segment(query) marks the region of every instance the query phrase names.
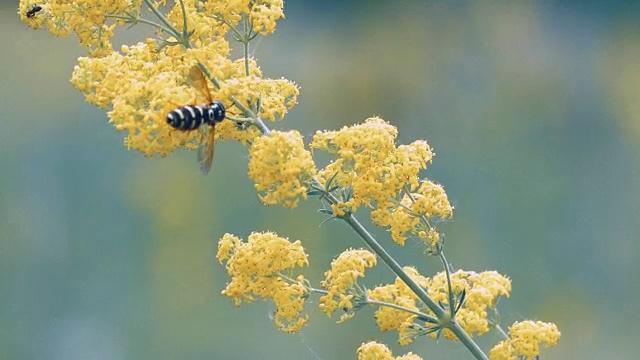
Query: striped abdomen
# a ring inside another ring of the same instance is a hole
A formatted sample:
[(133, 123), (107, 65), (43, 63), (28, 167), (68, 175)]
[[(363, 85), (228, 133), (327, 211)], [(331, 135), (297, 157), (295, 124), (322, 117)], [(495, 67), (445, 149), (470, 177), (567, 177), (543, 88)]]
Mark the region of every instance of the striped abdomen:
[(177, 129), (182, 130), (191, 130), (196, 129), (205, 123), (211, 125), (212, 125), (223, 120), (225, 116), (225, 110), (223, 104), (218, 101), (213, 101), (211, 105), (205, 106), (196, 105), (192, 106), (190, 105), (181, 107), (170, 112), (167, 116), (167, 120), (168, 124)]

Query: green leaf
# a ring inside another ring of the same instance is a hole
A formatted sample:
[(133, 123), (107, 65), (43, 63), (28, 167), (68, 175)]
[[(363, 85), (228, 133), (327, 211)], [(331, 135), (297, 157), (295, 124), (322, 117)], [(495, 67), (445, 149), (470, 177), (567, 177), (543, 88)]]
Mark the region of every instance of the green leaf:
[(466, 290), (465, 288), (462, 292), (462, 295), (461, 293), (460, 298), (454, 312), (454, 316), (459, 311), (463, 304), (465, 300), (466, 296)]
[(434, 324), (438, 323), (433, 319), (422, 316), (418, 316), (417, 319), (428, 323)]
[(327, 192), (331, 192), (332, 191), (328, 190), (331, 185), (335, 179), (338, 174), (337, 171), (325, 184), (325, 189)]
[(340, 187), (338, 186), (334, 186), (329, 189), (327, 189), (327, 192), (332, 192), (338, 189)]

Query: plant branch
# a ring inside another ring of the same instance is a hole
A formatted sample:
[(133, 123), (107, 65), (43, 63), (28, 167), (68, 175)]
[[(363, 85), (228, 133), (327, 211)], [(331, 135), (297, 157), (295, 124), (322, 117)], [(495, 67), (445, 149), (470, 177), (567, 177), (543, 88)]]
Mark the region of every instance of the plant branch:
[(389, 307), (403, 311), (419, 316), (423, 320), (434, 324), (438, 323), (438, 319), (435, 318), (429, 315), (416, 310), (405, 307), (392, 303), (375, 300), (368, 299), (367, 302), (368, 304)]
[(152, 0), (143, 0), (147, 6), (166, 27), (169, 31), (171, 33), (178, 39), (182, 41), (180, 41), (184, 45), (182, 37), (180, 33), (169, 21), (165, 16), (154, 7), (151, 1)]

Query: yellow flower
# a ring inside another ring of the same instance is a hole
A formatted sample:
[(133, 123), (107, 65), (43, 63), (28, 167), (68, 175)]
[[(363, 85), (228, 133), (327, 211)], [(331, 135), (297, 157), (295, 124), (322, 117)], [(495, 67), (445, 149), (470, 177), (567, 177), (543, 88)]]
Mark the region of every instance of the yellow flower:
[(166, 15), (167, 20), (177, 29), (182, 32), (184, 25), (184, 19), (186, 16), (187, 24), (187, 30), (194, 33), (188, 38), (197, 48), (208, 44), (212, 41), (217, 41), (218, 38), (223, 37), (229, 28), (223, 23), (218, 20), (207, 15), (201, 1), (197, 0), (182, 0), (184, 4), (185, 14), (183, 14), (181, 3), (176, 0), (171, 10)]
[(267, 35), (272, 34), (275, 30), (277, 19), (284, 18), (283, 7), (283, 0), (263, 0), (254, 2), (249, 15), (254, 31), (263, 35)]
[[(332, 131), (316, 132), (310, 148), (324, 150), (335, 156), (335, 160), (317, 173), (319, 180), (330, 188), (338, 187), (337, 191), (347, 195), (343, 201), (332, 205), (333, 214), (338, 217), (343, 216), (348, 212), (356, 212), (360, 206), (365, 205), (372, 207), (371, 218), (375, 225), (388, 227), (394, 242), (400, 245), (404, 245), (409, 236), (421, 239), (433, 250), (441, 239), (432, 222), (453, 216), (453, 208), (450, 204), (442, 186), (427, 180), (420, 180), (419, 172), (427, 167), (433, 157), (433, 152), (425, 141), (419, 140), (407, 145), (396, 146), (397, 129), (380, 118), (369, 118), (365, 123)], [(326, 184), (330, 179), (332, 184)]]
[(358, 360), (422, 360), (422, 358), (410, 352), (402, 356), (394, 357), (390, 349), (385, 345), (372, 341), (367, 343), (363, 343), (357, 350)]
[[(188, 80), (191, 69), (195, 64), (195, 60), (189, 57), (189, 52), (170, 57), (166, 50), (159, 50), (154, 41), (149, 39), (146, 43), (140, 43), (134, 46), (122, 46), (122, 54), (114, 52), (108, 56), (100, 58), (80, 58), (72, 76), (72, 84), (85, 95), (87, 101), (108, 111), (109, 118), (117, 130), (128, 132), (125, 142), (128, 148), (140, 151), (150, 158), (155, 154), (166, 156), (178, 147), (196, 148), (200, 143), (203, 135), (202, 131), (182, 131), (174, 129), (167, 123), (166, 116), (168, 112), (180, 106), (191, 104), (203, 104), (207, 101), (202, 89), (198, 89)], [(211, 57), (225, 58), (227, 54), (210, 53)]]
[(388, 226), (392, 237), (393, 241), (402, 246), (405, 244), (406, 239), (410, 236), (422, 239), (429, 247), (433, 248), (441, 238), (432, 224), (427, 223), (424, 219), (442, 219), (451, 218), (453, 214), (453, 208), (450, 204), (443, 187), (428, 180), (421, 180), (417, 190), (403, 196), (399, 203), (395, 200), (379, 202), (376, 208), (371, 214), (372, 221), (379, 226)]
[(306, 199), (308, 188), (307, 184), (313, 177), (316, 171), (314, 163), (310, 153), (305, 149), (301, 135), (296, 131), (283, 132), (273, 131), (269, 135), (256, 138), (250, 149), (249, 176), (255, 183), (255, 187), (262, 202), (266, 204), (273, 204), (282, 203), (284, 207), (292, 208), (297, 206), (300, 197)]
[(233, 299), (237, 307), (243, 302), (251, 302), (255, 300), (254, 295), (264, 300), (268, 298), (272, 299), (276, 307), (274, 322), (280, 330), (288, 332), (298, 332), (306, 323), (309, 317), (300, 315), (309, 292), (304, 285), (305, 279), (300, 274), (293, 283), (284, 280), (282, 276), (287, 272), (291, 272), (294, 268), (308, 265), (307, 255), (299, 241), (291, 242), (270, 232), (251, 234), (246, 243), (232, 234), (225, 234), (219, 241), (217, 257), (219, 262), (224, 265), (231, 279), (222, 294)]
[[(397, 330), (400, 344), (407, 345), (413, 342), (416, 333), (412, 327), (417, 316), (406, 311), (386, 306), (380, 306), (375, 313), (375, 319), (378, 326), (381, 331)], [(418, 304), (421, 304), (415, 294), (400, 278), (396, 278), (394, 284), (382, 285), (368, 291), (368, 295), (370, 299), (395, 304), (410, 309), (420, 311)], [(404, 267), (402, 270), (421, 286), (425, 288), (429, 281), (429, 279), (423, 276), (413, 267)]]
[[(242, 116), (237, 108), (231, 106), (230, 96), (235, 96), (246, 103), (262, 98), (262, 115), (266, 118), (282, 118), (290, 107), (294, 106), (298, 90), (294, 84), (283, 79), (276, 80), (260, 78), (261, 74), (255, 63), (251, 62), (252, 77), (244, 77), (244, 66), (242, 62), (228, 60), (230, 46), (222, 37), (201, 47), (185, 50), (177, 46), (160, 49), (152, 39), (134, 46), (123, 46), (120, 53), (114, 52), (102, 58), (80, 58), (72, 77), (72, 84), (85, 95), (87, 101), (108, 111), (108, 115), (117, 130), (129, 132), (124, 144), (130, 149), (138, 150), (150, 158), (156, 154), (163, 157), (180, 147), (191, 149), (197, 148), (205, 134), (202, 130), (186, 131), (176, 130), (166, 123), (167, 112), (185, 105), (207, 104), (209, 97), (223, 102), (230, 116)], [(256, 138), (260, 133), (256, 128), (240, 129), (231, 121), (224, 121), (216, 126), (216, 139), (233, 139), (245, 143)], [(220, 83), (219, 90), (210, 83), (206, 89), (191, 79), (191, 69), (199, 62), (203, 64)]]
[[(510, 280), (494, 271), (489, 271), (481, 273), (459, 271), (451, 274), (452, 290), (459, 297), (462, 291), (466, 291), (466, 297), (464, 303), (457, 313), (455, 319), (467, 333), (480, 335), (489, 331), (489, 326), (487, 309), (495, 309), (499, 295), (508, 297), (511, 290)], [(400, 344), (406, 345), (412, 342), (416, 336), (421, 333), (415, 329), (430, 327), (434, 324), (416, 322), (417, 316), (405, 311), (388, 307), (382, 306), (375, 311), (376, 322), (381, 331), (397, 330)], [(426, 306), (399, 277), (393, 284), (383, 285), (367, 291), (370, 299), (391, 303), (413, 310), (431, 313)], [(448, 304), (449, 300), (447, 280), (444, 272), (439, 273), (432, 278), (423, 277), (414, 267), (404, 267), (404, 272), (408, 275), (421, 287), (427, 290), (428, 295), (437, 303)], [(444, 337), (453, 340), (457, 340), (456, 336), (446, 328), (443, 332)], [(435, 332), (428, 335), (435, 338), (438, 334)]]
[[(74, 71), (71, 82), (86, 96), (87, 101), (108, 111), (109, 120), (119, 130), (129, 132), (124, 144), (129, 148), (140, 151), (149, 157), (156, 155), (165, 156), (177, 148), (194, 149), (200, 145), (204, 131), (179, 131), (167, 125), (166, 115), (170, 110), (186, 105), (203, 105), (209, 97), (223, 102), (229, 116), (244, 117), (232, 103), (231, 96), (248, 105), (261, 101), (260, 116), (271, 121), (282, 118), (297, 102), (298, 90), (295, 84), (284, 79), (264, 79), (255, 61), (229, 60), (229, 45), (224, 37), (230, 25), (237, 25), (237, 21), (229, 23), (222, 21), (227, 15), (240, 21), (242, 13), (257, 20), (252, 24), (265, 34), (275, 29), (275, 21), (283, 16), (281, 0), (242, 1), (208, 1), (186, 0), (174, 3), (162, 20), (152, 19), (166, 28), (189, 32), (189, 50), (178, 46), (158, 47), (152, 39), (133, 46), (123, 46), (121, 53), (113, 52), (110, 41), (116, 26), (140, 20), (142, 0), (114, 0), (110, 1), (88, 0), (71, 1), (67, 0), (45, 1), (21, 0), (20, 15), (25, 22), (36, 28), (47, 28), (53, 35), (67, 35), (74, 32), (81, 43), (88, 47), (94, 58), (81, 58)], [(242, 129), (232, 122), (222, 122), (216, 129), (216, 139), (235, 139), (245, 144), (261, 134), (256, 128)], [(188, 81), (189, 70), (197, 63), (202, 64), (217, 81), (215, 89), (209, 82), (209, 89), (199, 88)], [(154, 1), (153, 6), (160, 12), (166, 6), (165, 1)], [(177, 39), (169, 37), (166, 42), (177, 44)], [(40, 10), (36, 12), (29, 12), (37, 4)]]
[[(220, 98), (227, 99), (233, 96), (244, 104), (255, 103), (260, 98), (262, 106), (259, 114), (262, 119), (267, 119), (273, 122), (277, 120), (281, 120), (291, 108), (297, 104), (297, 98), (299, 91), (296, 84), (285, 79), (264, 79), (260, 77), (262, 72), (256, 67), (252, 71), (251, 76), (245, 76), (239, 73), (221, 84), (221, 88), (217, 91), (216, 95)], [(242, 63), (237, 63), (238, 69), (243, 67)]]
[[(93, 56), (107, 56), (112, 50), (111, 39), (115, 25), (124, 25), (126, 20), (133, 21), (141, 12), (142, 0), (113, 0), (109, 1), (93, 0), (44, 0), (40, 1), (28, 0), (21, 0), (19, 13), (23, 21), (33, 28), (47, 28), (54, 36), (64, 36), (75, 33), (79, 41), (88, 48)], [(211, 0), (204, 2), (196, 0), (183, 0), (185, 14), (180, 2), (176, 2), (164, 17), (172, 27), (182, 32), (186, 17), (188, 32), (193, 32), (189, 39), (195, 47), (201, 47), (224, 36), (229, 29), (229, 25), (236, 26), (245, 14), (248, 18), (254, 31), (262, 35), (269, 35), (275, 31), (276, 21), (284, 17), (282, 0), (261, 0), (257, 1), (241, 0)], [(36, 5), (42, 8), (35, 16), (27, 16), (27, 12)], [(152, 4), (159, 11), (166, 5), (166, 1), (156, 1)]]
[(282, 0), (256, 0), (252, 1), (246, 0), (208, 0), (204, 2), (205, 12), (207, 16), (216, 17), (220, 17), (233, 26), (237, 25), (242, 18), (242, 15), (246, 15), (249, 19), (254, 31), (262, 35), (267, 35), (271, 34), (275, 31), (276, 21), (284, 17)]
[(538, 357), (540, 352), (540, 345), (549, 348), (556, 346), (561, 334), (556, 325), (552, 323), (547, 323), (539, 321), (528, 321), (517, 322), (512, 325), (509, 330), (510, 338), (497, 344), (490, 352), (490, 359), (494, 360), (513, 359), (520, 357), (524, 357), (527, 359), (533, 359)]
[[(454, 293), (459, 295), (462, 291), (466, 290), (466, 297), (464, 303), (456, 315), (456, 320), (467, 333), (481, 335), (490, 331), (487, 309), (495, 309), (500, 296), (509, 297), (511, 290), (511, 280), (495, 271), (487, 271), (480, 273), (460, 270), (451, 274), (452, 289)], [(446, 273), (440, 272), (432, 278), (427, 288), (428, 294), (434, 301), (448, 304), (449, 297)], [(456, 336), (448, 330), (444, 330), (443, 334), (447, 339), (457, 340)]]
[(332, 261), (331, 270), (325, 271), (325, 279), (321, 282), (321, 286), (329, 292), (320, 298), (320, 310), (326, 313), (330, 317), (336, 310), (341, 309), (346, 313), (353, 308), (352, 298), (359, 293), (357, 286), (357, 279), (365, 276), (365, 269), (370, 268), (376, 265), (376, 259), (374, 254), (367, 250), (361, 249), (358, 250), (350, 249), (343, 252), (339, 257)]
[[(66, 36), (73, 32), (81, 43), (95, 56), (104, 56), (111, 52), (112, 48), (110, 39), (113, 35), (113, 31), (116, 25), (122, 24), (121, 20), (113, 18), (119, 16), (126, 16), (128, 12), (132, 14), (140, 12), (141, 0), (113, 0), (109, 1), (95, 0), (59, 0), (55, 1), (47, 0), (42, 1), (20, 0), (20, 15), (23, 21), (35, 28), (47, 28), (53, 36)], [(27, 11), (37, 4), (43, 9), (32, 17), (26, 17)]]
[(399, 245), (404, 246), (408, 233), (418, 233), (423, 230), (423, 227), (419, 227), (421, 221), (420, 217), (410, 211), (412, 201), (406, 194), (401, 200), (399, 205), (393, 201), (380, 202), (375, 210), (372, 211), (371, 216), (373, 223), (379, 226), (388, 226), (393, 241)]
[[(399, 341), (401, 345), (409, 345), (413, 340), (412, 331), (411, 327), (417, 316), (406, 311), (386, 306), (380, 306), (375, 312), (375, 319), (378, 326), (381, 331), (398, 330)], [(414, 310), (419, 310), (416, 304), (416, 299), (412, 296), (401, 295), (399, 291), (395, 285), (387, 285), (377, 287), (373, 290), (369, 290), (368, 294), (370, 299), (390, 303)]]
[(337, 186), (353, 188), (353, 199), (343, 204), (354, 213), (361, 204), (368, 204), (372, 201), (384, 201), (395, 196), (402, 184), (388, 172), (392, 169), (388, 165), (395, 149), (395, 139), (397, 135), (397, 129), (383, 120), (378, 118), (366, 119), (364, 124), (357, 125), (350, 127), (344, 127), (338, 131), (331, 131), (317, 132), (313, 138), (311, 145), (311, 149), (321, 149), (337, 156), (336, 160), (320, 171), (318, 175), (322, 183), (333, 178)]
[(412, 194), (413, 201), (410, 207), (414, 214), (419, 216), (423, 215), (429, 218), (435, 217), (444, 218), (450, 218), (453, 213), (453, 208), (449, 202), (443, 187), (428, 180), (421, 181), (417, 192)]

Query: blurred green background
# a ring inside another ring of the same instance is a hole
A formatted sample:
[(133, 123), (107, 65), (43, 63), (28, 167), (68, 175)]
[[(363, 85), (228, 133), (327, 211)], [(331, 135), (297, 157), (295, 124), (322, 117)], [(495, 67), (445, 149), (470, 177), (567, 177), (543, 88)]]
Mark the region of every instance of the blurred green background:
[[(640, 21), (640, 2), (560, 2), (289, 1), (275, 35), (262, 40), (254, 50), (266, 76), (291, 78), (301, 86), (299, 104), (277, 128), (301, 130), (308, 137), (318, 129), (336, 129), (378, 114), (399, 128), (401, 144), (426, 138), (438, 154), (425, 176), (443, 184), (456, 210), (454, 222), (444, 224), (448, 257), (455, 267), (478, 271), (494, 269), (513, 278), (512, 297), (499, 303), (505, 328), (515, 321), (529, 319), (556, 322), (563, 334), (558, 348), (543, 353), (543, 359), (591, 358), (626, 359), (637, 357), (640, 348), (635, 324), (640, 320), (640, 260)], [(317, 283), (332, 258), (345, 248), (362, 245), (347, 227), (335, 221), (321, 227), (315, 199), (294, 210), (260, 206), (246, 173), (247, 151), (237, 144), (220, 143), (211, 175), (201, 177), (193, 152), (182, 151), (156, 161), (127, 150), (102, 111), (85, 103), (68, 81), (81, 49), (74, 38), (54, 38), (45, 31), (32, 31), (15, 16), (17, 2), (3, 2), (0, 11), (2, 44), (0, 92), (0, 332), (0, 359), (354, 359), (357, 346), (373, 338), (389, 344), (397, 356), (411, 350), (428, 359), (468, 359), (468, 352), (458, 343), (419, 340), (409, 347), (398, 347), (396, 334), (378, 334), (370, 309), (363, 309), (354, 320), (338, 325), (315, 310), (316, 298), (310, 304), (311, 324), (295, 335), (277, 332), (270, 318), (274, 306), (261, 302), (238, 308), (219, 294), (228, 278), (214, 259), (217, 239), (227, 231), (245, 237), (253, 230), (273, 230), (292, 239), (301, 239), (311, 255), (311, 265), (304, 273)], [(415, 264), (427, 275), (439, 270), (437, 259), (427, 258), (411, 243), (405, 248), (390, 247), (402, 264)], [(371, 286), (394, 279), (381, 264), (368, 279)], [(130, 43), (142, 38), (138, 31), (119, 32), (118, 43)], [(500, 338), (492, 332), (480, 340), (486, 350)], [(390, 243), (383, 228), (373, 230), (386, 244)]]

